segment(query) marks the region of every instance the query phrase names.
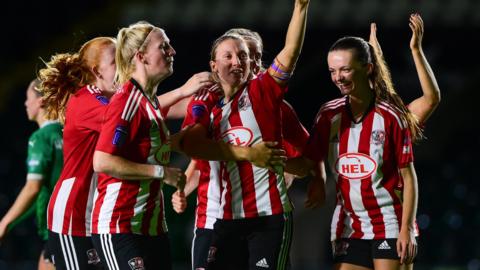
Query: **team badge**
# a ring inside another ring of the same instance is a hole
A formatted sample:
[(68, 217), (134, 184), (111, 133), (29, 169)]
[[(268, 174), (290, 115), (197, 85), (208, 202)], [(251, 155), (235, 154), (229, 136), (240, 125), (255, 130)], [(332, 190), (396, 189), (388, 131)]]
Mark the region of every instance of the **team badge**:
[(113, 136), (112, 144), (116, 146), (122, 146), (125, 142), (128, 135), (128, 129), (126, 126), (118, 125), (115, 130), (114, 137)]
[(209, 249), (207, 259), (208, 264), (209, 263), (215, 261), (215, 257), (217, 249), (216, 247), (212, 246)]
[(94, 265), (99, 263), (100, 261), (100, 257), (98, 255), (97, 251), (94, 249), (90, 249), (86, 251), (88, 260), (88, 264), (92, 264)]
[(107, 105), (109, 102), (108, 98), (104, 96), (99, 95), (95, 97), (97, 98), (96, 99), (102, 103), (103, 105)]
[(383, 130), (374, 130), (373, 132), (372, 130), (371, 142), (372, 144), (379, 145), (383, 145), (385, 141), (385, 131)]
[(239, 98), (238, 105), (239, 110), (245, 111), (246, 110), (250, 107), (251, 107), (251, 103), (247, 95), (245, 94)]
[(131, 259), (128, 262), (129, 265), (132, 270), (145, 270), (144, 262), (142, 257), (135, 257)]

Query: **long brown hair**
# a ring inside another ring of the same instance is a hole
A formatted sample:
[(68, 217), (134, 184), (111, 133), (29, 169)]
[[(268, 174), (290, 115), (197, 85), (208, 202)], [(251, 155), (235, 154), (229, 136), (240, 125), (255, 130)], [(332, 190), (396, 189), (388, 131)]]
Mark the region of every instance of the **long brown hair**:
[(75, 93), (80, 88), (95, 81), (95, 77), (91, 70), (98, 65), (103, 51), (107, 47), (115, 43), (115, 39), (108, 37), (97, 37), (83, 44), (83, 45), (77, 53), (61, 53), (52, 56), (49, 62), (45, 63), (46, 67), (40, 70), (38, 76), (41, 83), (39, 88), (43, 96), (47, 119), (59, 119), (63, 124), (65, 120), (65, 113), (66, 105), (71, 95)]
[(329, 51), (330, 52), (338, 50), (352, 50), (357, 60), (361, 63), (365, 65), (369, 63), (373, 63), (373, 72), (369, 75), (369, 79), (371, 86), (374, 90), (377, 101), (383, 101), (392, 105), (398, 112), (403, 122), (406, 123), (411, 133), (413, 140), (417, 141), (423, 138), (423, 132), (419, 125), (417, 118), (409, 111), (396, 91), (394, 87), (390, 72), (383, 56), (362, 38), (356, 37), (343, 37), (335, 42), (331, 47)]

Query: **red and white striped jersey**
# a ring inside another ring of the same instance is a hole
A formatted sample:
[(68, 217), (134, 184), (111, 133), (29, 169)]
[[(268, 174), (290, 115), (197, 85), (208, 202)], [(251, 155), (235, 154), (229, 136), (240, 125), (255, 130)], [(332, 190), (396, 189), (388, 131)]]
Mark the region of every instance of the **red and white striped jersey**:
[(94, 172), (92, 162), (95, 148), (101, 128), (101, 124), (103, 120), (104, 113), (107, 107), (108, 99), (102, 95), (102, 91), (93, 85), (87, 85), (79, 90), (70, 97), (66, 107), (64, 131), (63, 135), (64, 147), (64, 163), (62, 172), (51, 196), (47, 212), (48, 226), (48, 230), (61, 234), (65, 234), (77, 236), (89, 236), (91, 231), (91, 213), (94, 195), (97, 183), (97, 176)]
[(362, 121), (356, 123), (352, 120), (348, 105), (348, 97), (333, 100), (323, 105), (317, 116), (311, 137), (305, 151), (306, 156), (315, 161), (327, 159), (337, 182), (338, 202), (332, 221), (332, 239), (341, 238), (376, 239), (397, 238), (399, 233), (402, 215), (402, 181), (398, 170), (405, 167), (413, 161), (413, 157), (410, 133), (404, 122), (400, 119), (397, 109), (384, 102), (377, 103), (369, 109)]
[[(196, 160), (196, 169), (200, 171), (199, 181), (197, 191), (197, 202), (195, 228), (199, 228), (212, 229), (216, 219), (220, 205), (220, 163), (216, 161)], [(201, 91), (193, 96), (187, 107), (187, 113), (182, 126), (183, 127), (196, 124), (202, 124), (208, 131), (210, 128), (210, 114), (212, 109), (217, 103), (219, 99), (219, 95), (222, 95), (221, 90), (219, 91), (216, 85), (209, 89)]]
[[(279, 86), (266, 71), (254, 79), (249, 81), (246, 87), (235, 94), (228, 103), (213, 107), (213, 134), (215, 139), (224, 141), (231, 144), (242, 146), (250, 146), (265, 141), (276, 141), (282, 143), (281, 120), (280, 106), (282, 101), (285, 88)], [(275, 173), (264, 168), (260, 168), (246, 161), (230, 162), (221, 162), (222, 182), (221, 206), (218, 217), (224, 219), (237, 219), (273, 215), (291, 211), (291, 205), (287, 195), (283, 172), (283, 168), (277, 168)]]
[[(169, 132), (164, 122), (157, 99), (151, 102), (138, 84), (132, 79), (126, 83), (112, 98), (107, 110), (96, 150), (122, 157), (131, 161), (139, 163), (158, 164), (168, 164), (170, 159), (170, 151)], [(95, 200), (92, 218), (92, 233), (98, 234), (107, 233), (113, 234), (120, 233), (131, 233), (147, 235), (158, 235), (167, 231), (164, 212), (164, 205), (162, 189), (162, 182), (158, 180), (124, 180), (104, 174), (99, 174), (98, 195)]]

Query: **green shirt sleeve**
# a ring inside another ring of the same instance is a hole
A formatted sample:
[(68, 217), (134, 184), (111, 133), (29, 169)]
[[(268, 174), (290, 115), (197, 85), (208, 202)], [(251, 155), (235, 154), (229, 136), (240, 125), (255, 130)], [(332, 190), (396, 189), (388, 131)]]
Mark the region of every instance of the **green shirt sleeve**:
[(52, 151), (52, 147), (48, 141), (43, 138), (39, 132), (34, 132), (31, 136), (28, 142), (27, 167), (27, 180), (36, 180), (40, 181), (46, 178), (51, 168)]

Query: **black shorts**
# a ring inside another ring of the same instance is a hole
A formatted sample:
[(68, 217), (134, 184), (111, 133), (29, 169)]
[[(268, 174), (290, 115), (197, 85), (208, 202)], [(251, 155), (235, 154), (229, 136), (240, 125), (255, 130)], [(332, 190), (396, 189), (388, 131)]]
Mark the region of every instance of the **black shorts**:
[(289, 254), (291, 242), (292, 230), (292, 216), (290, 212), (285, 214), (273, 215), (269, 216), (235, 220), (217, 220), (214, 226), (214, 239), (208, 255), (208, 270), (240, 269), (242, 270), (249, 269), (257, 269), (261, 270), (270, 269), (286, 269), (289, 263)]
[(92, 234), (93, 243), (99, 252), (101, 258), (107, 269), (116, 270), (142, 270), (146, 269), (165, 270), (171, 270), (171, 260), (170, 245), (168, 235), (164, 234), (157, 236), (151, 236), (132, 234)]
[(397, 238), (393, 239), (366, 240), (362, 239), (343, 239), (337, 240), (332, 244), (333, 258), (335, 264), (342, 263), (347, 263), (362, 266), (373, 269), (373, 259), (386, 259), (399, 260), (396, 246)]
[(103, 269), (98, 254), (93, 245), (91, 237), (82, 237), (60, 234), (49, 231), (49, 237), (47, 243), (47, 250), (50, 255), (50, 260), (55, 266), (56, 270), (66, 270), (81, 269), (92, 270)]
[(210, 247), (212, 245), (213, 233), (214, 235), (213, 229), (196, 228), (194, 232), (194, 237), (192, 243), (192, 265), (194, 270), (201, 269), (207, 269), (207, 258)]
[(41, 253), (45, 262), (48, 263), (52, 263), (51, 259), (51, 255), (52, 255), (48, 247), (48, 241), (45, 241), (43, 245), (43, 251), (42, 249)]

